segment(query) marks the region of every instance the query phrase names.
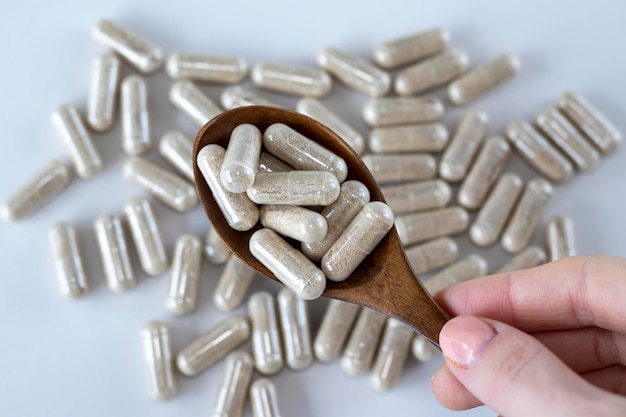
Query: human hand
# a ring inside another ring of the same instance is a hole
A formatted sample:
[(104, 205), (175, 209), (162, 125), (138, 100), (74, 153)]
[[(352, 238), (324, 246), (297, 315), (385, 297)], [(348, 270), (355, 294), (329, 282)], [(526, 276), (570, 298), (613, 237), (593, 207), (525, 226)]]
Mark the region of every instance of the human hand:
[(446, 323), (439, 336), (445, 362), (430, 382), (436, 398), (447, 408), (461, 410), (485, 404), (505, 417), (528, 416), (626, 416), (626, 288), (626, 259), (597, 256), (567, 258), (532, 269), (488, 276), (465, 282), (442, 291), (435, 297), (439, 304), (455, 318)]

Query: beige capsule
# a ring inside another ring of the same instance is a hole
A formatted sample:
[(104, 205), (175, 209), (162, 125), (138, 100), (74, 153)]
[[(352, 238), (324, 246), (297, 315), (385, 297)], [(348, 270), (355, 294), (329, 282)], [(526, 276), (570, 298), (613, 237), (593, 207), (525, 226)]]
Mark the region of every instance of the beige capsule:
[(256, 63), (251, 73), (251, 81), (258, 87), (276, 91), (283, 93), (302, 96), (321, 97), (328, 95), (332, 88), (332, 81), (330, 76), (324, 71), (318, 68), (312, 67), (300, 67), (289, 65), (270, 63)]
[(124, 207), (124, 211), (126, 215), (137, 254), (143, 271), (149, 275), (154, 276), (162, 274), (168, 267), (169, 262), (164, 243), (160, 227), (157, 221), (151, 204), (149, 200), (143, 197), (137, 197), (128, 202)]
[(461, 105), (466, 104), (489, 92), (513, 77), (518, 73), (521, 67), (521, 61), (517, 56), (510, 54), (502, 54), (465, 74), (449, 85), (448, 90), (448, 96), (451, 102), (456, 105)]
[(378, 45), (374, 48), (373, 58), (375, 63), (384, 68), (391, 69), (436, 54), (445, 50), (448, 46), (450, 35), (447, 30), (439, 28), (435, 28), (406, 36)]
[(581, 131), (602, 154), (606, 155), (612, 152), (618, 147), (622, 140), (622, 135), (611, 122), (582, 96), (572, 92), (565, 92), (559, 98), (557, 102), (558, 109), (572, 122), (575, 127)]
[(177, 239), (174, 250), (167, 295), (165, 302), (166, 309), (171, 313), (179, 316), (188, 314), (192, 312), (196, 309), (199, 291), (199, 286), (201, 277), (202, 251), (202, 244), (199, 238), (190, 234), (184, 234)]
[(114, 122), (118, 87), (121, 71), (121, 61), (111, 52), (107, 52), (100, 55), (93, 60), (91, 77), (88, 96), (87, 107), (87, 121), (89, 125), (93, 130), (101, 132), (105, 131), (111, 128)]
[(386, 316), (379, 312), (365, 307), (360, 310), (358, 318), (343, 353), (341, 361), (341, 368), (347, 375), (356, 376), (368, 371), (374, 358), (376, 351), (386, 320)]
[(168, 132), (159, 140), (159, 152), (163, 158), (169, 162), (180, 173), (186, 178), (193, 182), (194, 180), (193, 163), (192, 165), (193, 158), (192, 157), (193, 143), (194, 142), (180, 132)]
[(169, 93), (169, 99), (171, 104), (177, 109), (198, 125), (202, 126), (216, 116), (222, 113), (222, 109), (210, 98), (192, 82), (183, 80), (174, 82), (170, 88)]
[(152, 148), (151, 118), (148, 103), (148, 93), (146, 81), (142, 77), (135, 75), (124, 78), (121, 87), (121, 108), (122, 130), (122, 146), (124, 151), (128, 154), (134, 156), (145, 154)]
[(312, 363), (313, 357), (310, 332), (310, 328), (306, 302), (295, 293), (288, 288), (284, 288), (277, 294), (277, 300), (285, 358), (285, 361), (288, 367), (295, 370), (301, 370), (306, 368)]
[(396, 218), (395, 224), (400, 240), (403, 245), (409, 245), (429, 240), (434, 238), (457, 234), (466, 230), (469, 222), (469, 216), (466, 210), (460, 207), (449, 207), (436, 210), (404, 215)]
[(251, 124), (242, 124), (235, 127), (231, 133), (229, 142), (224, 157), (220, 172), (220, 177), (223, 187), (228, 191), (234, 193), (243, 193), (253, 185), (258, 167), (262, 142), (262, 135), (259, 129), (255, 126)]
[(244, 409), (246, 397), (254, 369), (254, 362), (250, 354), (244, 351), (236, 351), (229, 354), (225, 360), (221, 378), (211, 413), (211, 417), (241, 417)]
[(124, 229), (122, 219), (116, 215), (104, 215), (97, 218), (94, 222), (94, 229), (101, 259), (107, 284), (110, 290), (116, 293), (123, 293), (135, 287), (137, 283), (137, 279), (133, 265), (131, 260), (130, 249)]
[(369, 149), (374, 153), (378, 154), (411, 152), (439, 152), (447, 146), (449, 138), (448, 131), (444, 125), (437, 123), (420, 124), (371, 129), (368, 139)]
[(172, 78), (178, 80), (225, 83), (236, 83), (242, 81), (246, 76), (248, 72), (248, 66), (244, 58), (215, 56), (199, 54), (175, 53), (170, 56), (167, 60), (165, 68), (168, 75)]
[(303, 207), (287, 205), (263, 205), (260, 210), (260, 222), (265, 227), (271, 229), (284, 236), (289, 237), (303, 243), (315, 243), (319, 242), (326, 236), (328, 228), (326, 220), (321, 214)]
[(269, 379), (263, 378), (259, 378), (252, 383), (250, 391), (250, 398), (253, 417), (281, 417), (282, 414), (280, 410), (278, 395), (274, 384)]
[(369, 379), (371, 387), (378, 391), (386, 391), (393, 387), (398, 381), (400, 377), (407, 357), (414, 332), (408, 327), (399, 321), (392, 318), (388, 318)]
[(573, 222), (569, 217), (563, 216), (554, 216), (546, 223), (546, 244), (550, 261), (554, 261), (559, 259), (576, 255), (576, 250), (574, 230), (574, 226)]
[(385, 198), (387, 203), (395, 215), (405, 214), (412, 212), (430, 210), (443, 207), (447, 205), (451, 198), (452, 192), (449, 185), (444, 181), (437, 179), (434, 180), (420, 181), (381, 187), (381, 191)]
[(412, 346), (412, 351), (413, 355), (417, 361), (422, 362), (428, 362), (434, 358), (440, 355), (440, 352), (434, 344), (424, 337), (420, 335), (415, 335), (413, 339)]
[(337, 199), (340, 191), (340, 185), (333, 173), (322, 171), (296, 171), (281, 173), (257, 173), (254, 185), (246, 191), (248, 198), (256, 204), (285, 204), (305, 206), (329, 205)]
[(465, 73), (469, 65), (469, 59), (466, 53), (458, 50), (446, 51), (429, 59), (412, 66), (400, 72), (396, 78), (394, 84), (395, 92), (399, 95), (414, 95), (445, 84), (457, 78)]
[(405, 254), (415, 274), (422, 274), (447, 265), (455, 261), (459, 253), (459, 249), (457, 244), (453, 239), (446, 237), (441, 237), (422, 244), (406, 248)]
[(215, 228), (211, 228), (207, 234), (205, 242), (204, 251), (206, 259), (213, 265), (219, 265), (223, 264), (228, 261), (232, 253), (229, 248), (225, 243), (218, 233), (216, 232)]
[(315, 357), (322, 362), (328, 362), (338, 358), (352, 328), (355, 320), (360, 309), (358, 305), (334, 299), (331, 299), (328, 304), (324, 315), (313, 344)]
[(248, 309), (252, 324), (252, 350), (256, 369), (261, 373), (267, 375), (278, 373), (283, 368), (284, 364), (279, 327), (274, 298), (269, 292), (259, 291), (252, 295), (248, 302)]
[(259, 216), (259, 208), (243, 193), (231, 193), (224, 188), (219, 177), (222, 164), (224, 159), (225, 151), (221, 146), (212, 144), (204, 147), (200, 150), (197, 156), (197, 166), (211, 190), (212, 195), (225, 218), (230, 226), (236, 230), (242, 231), (251, 229), (258, 222)]
[(242, 86), (237, 85), (235, 86), (227, 87), (222, 93), (220, 99), (223, 109), (230, 110), (236, 108), (253, 105), (272, 106), (278, 107), (278, 104), (260, 95), (253, 90)]
[(370, 171), (379, 185), (398, 182), (423, 180), (435, 177), (437, 173), (437, 162), (433, 156), (426, 154), (398, 154), (382, 155), (370, 154), (362, 157), (363, 161)]
[(481, 206), (492, 186), (500, 176), (509, 157), (511, 152), (508, 142), (503, 138), (499, 136), (494, 136), (485, 141), (469, 172), (465, 178), (459, 190), (457, 198), (460, 204), (469, 209), (476, 209)]
[(273, 155), (267, 152), (263, 151), (260, 154), (259, 163), (257, 169), (257, 173), (287, 172), (293, 170), (293, 168)]
[(470, 228), (469, 235), (473, 243), (479, 246), (489, 246), (497, 241), (509, 218), (522, 191), (523, 186), (523, 182), (517, 174), (511, 173), (505, 173), (500, 178), (490, 193)]
[(140, 335), (142, 342), (144, 361), (146, 369), (149, 396), (153, 399), (159, 401), (169, 400), (177, 394), (178, 388), (177, 379), (173, 367), (173, 357), (171, 335), (170, 329), (165, 323), (158, 321), (151, 321), (142, 328)]
[(451, 182), (461, 182), (467, 173), (484, 137), (488, 127), (489, 119), (486, 113), (474, 110), (470, 110), (464, 114), (449, 145), (444, 152), (439, 165), (439, 175), (443, 178)]
[(488, 265), (485, 259), (481, 256), (473, 254), (452, 264), (426, 280), (424, 284), (425, 289), (431, 294), (435, 294), (444, 289), (453, 285), (467, 280), (486, 275), (488, 271)]
[(83, 296), (89, 292), (90, 288), (88, 276), (85, 270), (84, 262), (77, 231), (75, 227), (71, 224), (66, 222), (59, 222), (52, 227), (48, 233), (49, 242), (53, 258), (58, 281), (59, 290), (62, 296), (69, 299), (75, 299)]
[(218, 323), (218, 324), (182, 349), (178, 354), (176, 360), (177, 368), (183, 375), (191, 377), (196, 376), (240, 345), (250, 338), (250, 326), (247, 319), (239, 316), (231, 316)]
[(216, 307), (221, 311), (230, 311), (240, 306), (253, 278), (255, 274), (255, 270), (236, 256), (231, 256), (228, 260), (223, 270), (213, 295), (213, 300)]
[(362, 115), (366, 123), (371, 126), (378, 127), (431, 122), (439, 120), (443, 116), (445, 109), (443, 103), (435, 96), (430, 95), (419, 97), (398, 97), (374, 98), (367, 101), (363, 108)]
[(503, 265), (500, 268), (496, 273), (504, 273), (531, 268), (544, 264), (546, 261), (546, 254), (544, 250), (537, 246), (529, 246), (513, 258)]

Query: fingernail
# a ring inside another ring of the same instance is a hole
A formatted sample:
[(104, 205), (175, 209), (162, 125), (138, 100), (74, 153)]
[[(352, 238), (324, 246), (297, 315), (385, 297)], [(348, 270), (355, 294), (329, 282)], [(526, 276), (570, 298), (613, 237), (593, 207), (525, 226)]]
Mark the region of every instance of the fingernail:
[(483, 350), (496, 335), (495, 329), (484, 321), (474, 316), (460, 316), (450, 320), (443, 328), (440, 335), (440, 345), (445, 358), (451, 362), (456, 366), (463, 369), (470, 369), (475, 364)]

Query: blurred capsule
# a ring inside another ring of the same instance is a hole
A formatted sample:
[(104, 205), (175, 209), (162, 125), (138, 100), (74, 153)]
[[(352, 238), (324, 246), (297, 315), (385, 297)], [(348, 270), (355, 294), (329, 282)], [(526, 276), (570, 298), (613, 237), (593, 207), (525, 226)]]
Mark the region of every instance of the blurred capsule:
[(374, 153), (379, 154), (383, 153), (406, 152), (438, 152), (442, 150), (447, 146), (449, 137), (447, 129), (443, 124), (436, 123), (421, 124), (380, 128), (372, 129), (368, 139), (369, 149)]
[(473, 254), (452, 264), (436, 274), (425, 280), (424, 287), (429, 293), (433, 295), (446, 288), (453, 285), (467, 280), (486, 275), (488, 271), (488, 265), (485, 259), (481, 256)]
[(261, 96), (251, 89), (237, 85), (235, 86), (228, 87), (222, 92), (220, 100), (223, 108), (229, 110), (240, 107), (255, 105), (272, 106), (278, 106), (277, 104)]
[(439, 356), (440, 352), (435, 345), (431, 343), (428, 339), (418, 334), (414, 336), (412, 344), (412, 351), (413, 355), (417, 361), (422, 362), (427, 362), (434, 358), (435, 356)]
[(292, 369), (297, 370), (301, 370), (307, 367), (312, 363), (313, 357), (310, 332), (309, 320), (307, 310), (306, 302), (296, 294), (288, 288), (284, 288), (277, 294), (277, 300), (284, 350), (286, 364)]
[(461, 182), (467, 173), (485, 135), (488, 126), (489, 118), (483, 111), (469, 110), (462, 118), (459, 123), (456, 131), (449, 145), (444, 152), (439, 165), (439, 173), (441, 177), (451, 182)]
[(165, 302), (165, 306), (168, 311), (175, 315), (185, 315), (191, 313), (196, 309), (199, 290), (200, 277), (202, 258), (202, 245), (200, 239), (193, 235), (189, 234), (184, 234), (178, 238), (175, 244), (167, 296)]
[(452, 192), (449, 185), (441, 180), (437, 179), (435, 180), (421, 181), (406, 183), (398, 185), (386, 186), (381, 187), (381, 191), (385, 198), (387, 203), (395, 215), (403, 214), (420, 211), (430, 210), (443, 207), (447, 205), (451, 198)]
[(233, 129), (230, 138), (224, 157), (220, 172), (220, 179), (223, 187), (228, 191), (234, 193), (243, 193), (253, 185), (258, 167), (262, 142), (262, 136), (260, 130), (255, 126), (251, 124), (240, 124)]
[(159, 143), (159, 152), (164, 159), (166, 160), (184, 176), (188, 179), (193, 182), (194, 178), (192, 159), (193, 142), (180, 132), (167, 132), (161, 139)]
[(252, 383), (250, 391), (250, 397), (253, 417), (281, 417), (278, 396), (275, 386), (270, 380), (264, 378), (260, 378)]
[(108, 130), (113, 126), (115, 114), (118, 86), (121, 72), (121, 64), (119, 59), (111, 52), (107, 52), (100, 55), (93, 60), (92, 69), (87, 105), (87, 122), (92, 129), (101, 132)]
[(530, 246), (521, 252), (502, 266), (500, 268), (496, 273), (503, 273), (532, 268), (544, 264), (546, 261), (546, 254), (544, 250), (537, 246)]
[(367, 101), (363, 108), (362, 114), (363, 118), (368, 125), (375, 127), (409, 124), (431, 122), (439, 120), (443, 116), (445, 109), (442, 102), (435, 96), (430, 95), (419, 97), (400, 97), (374, 98)]
[(377, 45), (374, 49), (373, 58), (376, 63), (381, 67), (391, 69), (435, 54), (445, 50), (447, 47), (451, 36), (447, 30), (439, 28), (434, 28)]
[(576, 255), (576, 249), (574, 233), (574, 226), (573, 222), (570, 218), (563, 216), (555, 216), (548, 220), (546, 227), (546, 242), (550, 261), (554, 261), (559, 259)]
[(164, 323), (157, 321), (151, 321), (142, 328), (140, 335), (142, 340), (144, 359), (147, 372), (148, 388), (148, 392), (151, 398), (162, 402), (176, 396), (178, 388), (176, 376), (173, 369), (173, 359), (171, 335), (168, 326)]
[(134, 243), (143, 271), (149, 275), (154, 276), (159, 275), (167, 269), (169, 263), (163, 240), (161, 231), (156, 219), (152, 206), (149, 200), (143, 197), (139, 197), (133, 199), (125, 205), (124, 209)]
[(277, 314), (273, 296), (269, 292), (261, 291), (252, 295), (248, 302), (248, 309), (252, 323), (252, 348), (256, 369), (261, 373), (267, 375), (274, 374), (280, 371), (284, 364)]
[(334, 299), (330, 299), (321, 323), (314, 341), (314, 350), (315, 356), (319, 361), (328, 362), (338, 358), (351, 330), (356, 317), (360, 309), (358, 305)]
[(379, 312), (363, 306), (360, 311), (359, 315), (342, 356), (341, 363), (341, 367), (344, 372), (351, 376), (356, 376), (368, 371), (374, 358), (376, 351), (386, 320), (386, 316)]
[(231, 256), (228, 260), (223, 270), (213, 295), (213, 300), (216, 307), (221, 311), (230, 311), (238, 307), (242, 302), (244, 297), (255, 274), (255, 270), (236, 256)]
[(251, 81), (258, 87), (276, 91), (283, 93), (302, 96), (321, 97), (328, 95), (332, 88), (332, 81), (329, 75), (324, 71), (314, 67), (299, 67), (288, 65), (268, 63), (257, 63), (251, 73)]
[(370, 154), (362, 157), (363, 161), (370, 171), (379, 185), (398, 182), (423, 180), (435, 177), (437, 173), (437, 162), (433, 156), (425, 154), (398, 154), (382, 155)]
[(405, 254), (415, 274), (419, 275), (447, 265), (455, 261), (459, 252), (458, 244), (452, 239), (447, 237), (441, 237), (419, 245), (409, 247), (405, 249)]
[(386, 391), (393, 387), (398, 381), (402, 372), (406, 358), (409, 352), (411, 342), (414, 332), (408, 327), (399, 321), (392, 318), (388, 318), (372, 370), (370, 376), (370, 385), (377, 391)]
[(69, 299), (74, 299), (84, 296), (90, 289), (88, 277), (85, 271), (85, 267), (76, 228), (72, 225), (66, 222), (61, 222), (54, 225), (48, 232), (48, 236), (59, 285), (59, 290), (62, 296)]
[(248, 352), (242, 351), (236, 351), (229, 354), (225, 360), (220, 383), (218, 387), (217, 393), (212, 410), (211, 417), (241, 417), (244, 409), (246, 397), (254, 369), (254, 361)]
[(236, 83), (242, 81), (248, 73), (248, 66), (246, 62), (243, 58), (235, 58), (195, 54), (175, 53), (168, 58), (166, 64), (166, 72), (172, 78), (178, 80), (225, 83)]
[(466, 53), (456, 50), (442, 52), (442, 53), (422, 62), (408, 68), (400, 72), (395, 80), (394, 87), (396, 93), (400, 95), (414, 95), (447, 83), (457, 78), (465, 73), (469, 64), (469, 59)]
[(460, 207), (449, 207), (442, 209), (405, 215), (397, 217), (395, 223), (400, 240), (403, 245), (408, 245), (428, 240), (439, 237), (457, 234), (466, 230), (468, 226), (469, 216), (466, 210)]
[(122, 147), (126, 153), (133, 156), (141, 155), (148, 152), (152, 148), (151, 119), (148, 104), (148, 98), (147, 85), (144, 79), (138, 76), (134, 75), (125, 78), (122, 83), (121, 90)]
[(216, 231), (215, 228), (211, 228), (207, 234), (204, 250), (205, 256), (209, 262), (214, 265), (220, 265), (225, 263), (230, 257), (232, 252), (230, 250)]
[(222, 109), (210, 98), (191, 81), (176, 81), (170, 88), (169, 95), (169, 99), (172, 105), (198, 125), (202, 126), (216, 116), (222, 113)]
[(115, 215), (105, 215), (97, 218), (94, 223), (94, 229), (97, 241), (107, 283), (110, 290), (116, 293), (120, 293), (125, 292), (135, 287), (137, 283), (137, 279), (131, 259), (130, 254), (130, 247), (128, 243), (121, 218)]

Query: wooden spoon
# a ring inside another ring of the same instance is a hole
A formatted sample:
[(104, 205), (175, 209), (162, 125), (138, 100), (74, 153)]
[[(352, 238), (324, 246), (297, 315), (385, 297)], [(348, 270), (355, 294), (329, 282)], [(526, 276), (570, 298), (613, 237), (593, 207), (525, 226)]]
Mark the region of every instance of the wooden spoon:
[[(232, 130), (240, 124), (249, 123), (258, 127), (262, 132), (273, 123), (284, 123), (343, 158), (348, 166), (348, 180), (359, 180), (369, 189), (372, 201), (385, 201), (379, 186), (360, 157), (336, 134), (328, 128), (315, 120), (299, 113), (281, 108), (264, 106), (248, 106), (226, 111), (204, 125), (197, 135), (193, 150), (193, 163), (196, 189), (202, 206), (213, 226), (232, 252), (264, 276), (276, 280), (273, 274), (250, 254), (248, 243), (251, 235), (261, 227), (260, 223), (251, 230), (243, 232), (234, 230), (229, 226), (213, 198), (212, 194), (197, 165), (197, 153), (206, 145), (217, 144), (227, 148)], [(395, 226), (360, 265), (349, 278), (342, 282), (328, 281), (324, 296), (346, 301), (374, 309), (403, 322), (438, 346), (439, 333), (449, 316), (435, 303), (413, 272), (402, 247)]]

